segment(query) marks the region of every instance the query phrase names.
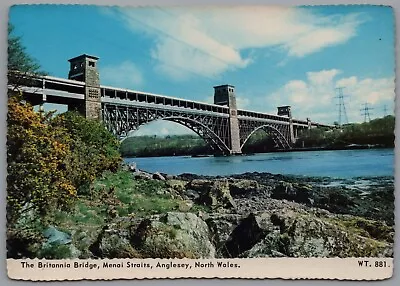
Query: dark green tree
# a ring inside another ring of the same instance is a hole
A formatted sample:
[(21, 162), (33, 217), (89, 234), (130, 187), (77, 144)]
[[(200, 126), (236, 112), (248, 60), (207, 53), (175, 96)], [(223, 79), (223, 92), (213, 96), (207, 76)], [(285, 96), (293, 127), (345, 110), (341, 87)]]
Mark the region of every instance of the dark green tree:
[[(26, 52), (26, 48), (22, 45), (21, 37), (14, 35), (14, 28), (12, 24), (8, 24), (8, 62), (7, 66), (8, 70), (8, 83), (12, 85), (14, 91), (18, 91), (18, 88), (22, 85), (31, 83), (31, 75), (45, 75), (46, 73), (42, 71), (39, 63)], [(10, 97), (11, 93), (8, 93)]]

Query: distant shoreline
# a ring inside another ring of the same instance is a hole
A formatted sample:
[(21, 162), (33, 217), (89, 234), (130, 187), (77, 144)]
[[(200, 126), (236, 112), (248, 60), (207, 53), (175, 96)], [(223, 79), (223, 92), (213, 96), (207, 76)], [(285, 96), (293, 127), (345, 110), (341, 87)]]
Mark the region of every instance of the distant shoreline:
[[(246, 156), (251, 155), (271, 153), (291, 152), (306, 151), (330, 151), (351, 150), (374, 149), (390, 149), (395, 147), (393, 146), (389, 146), (391, 147), (375, 144), (351, 144), (346, 146), (336, 147), (307, 147), (301, 148), (301, 147), (289, 149), (288, 150), (284, 149), (280, 149), (272, 151), (252, 153), (253, 152), (244, 153), (234, 156), (239, 156), (244, 155)], [(153, 156), (145, 155), (147, 156), (123, 156), (123, 158), (140, 158), (163, 157), (179, 157), (183, 156), (196, 158), (209, 157), (229, 156), (230, 155), (214, 154), (182, 154), (178, 155), (172, 154), (167, 155), (163, 155)]]

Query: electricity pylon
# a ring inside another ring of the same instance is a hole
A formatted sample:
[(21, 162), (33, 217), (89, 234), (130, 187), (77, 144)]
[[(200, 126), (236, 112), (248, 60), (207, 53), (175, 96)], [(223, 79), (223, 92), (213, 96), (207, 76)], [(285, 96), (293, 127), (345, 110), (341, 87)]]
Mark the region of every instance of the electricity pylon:
[(370, 120), (370, 115), (373, 114), (368, 111), (372, 110), (374, 109), (370, 107), (369, 108), (368, 103), (364, 103), (363, 106), (365, 106), (361, 109), (359, 110), (363, 113), (361, 115), (365, 116), (364, 117), (364, 122), (367, 122), (367, 117), (369, 122)]
[(345, 121), (343, 122), (348, 123), (348, 121), (345, 104), (344, 99), (344, 97), (346, 97), (343, 93), (343, 91), (344, 87), (338, 87), (336, 88), (337, 94), (338, 95), (334, 97), (337, 98), (338, 98), (338, 104), (335, 105), (339, 106), (339, 108), (338, 113), (339, 111), (339, 121), (338, 119), (339, 126), (342, 126), (342, 114), (343, 114)]

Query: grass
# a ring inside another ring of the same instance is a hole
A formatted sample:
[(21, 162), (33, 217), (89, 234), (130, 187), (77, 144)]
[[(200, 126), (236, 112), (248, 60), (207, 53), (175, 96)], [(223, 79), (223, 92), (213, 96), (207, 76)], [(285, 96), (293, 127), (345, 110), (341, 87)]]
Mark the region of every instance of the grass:
[[(106, 171), (101, 177), (97, 179), (87, 188), (77, 200), (73, 210), (69, 212), (59, 210), (55, 212), (53, 217), (55, 226), (60, 230), (72, 234), (74, 243), (78, 249), (84, 252), (87, 251), (90, 244), (94, 242), (101, 229), (111, 221), (110, 212), (114, 210), (114, 215), (123, 216), (132, 216), (143, 217), (148, 215), (165, 213), (171, 211), (177, 211), (179, 207), (180, 199), (171, 197), (171, 194), (167, 191), (168, 187), (164, 181), (135, 179), (129, 171), (119, 171), (115, 173)], [(190, 211), (195, 212), (201, 210), (205, 210), (204, 206), (194, 205)], [(58, 248), (56, 252), (61, 252)]]
[(92, 185), (88, 187), (91, 190), (87, 192), (88, 196), (81, 196), (78, 200), (73, 211), (69, 213), (61, 211), (55, 213), (55, 220), (62, 225), (63, 223), (74, 224), (79, 224), (87, 226), (94, 226), (103, 224), (107, 218), (107, 212), (110, 207), (115, 207), (119, 216), (126, 216), (132, 214), (139, 215), (143, 215), (163, 213), (170, 211), (177, 210), (180, 200), (171, 198), (170, 194), (165, 191), (167, 187), (164, 181), (146, 180), (135, 180), (130, 172), (124, 171), (120, 171), (116, 173), (105, 172), (102, 177), (94, 181)]

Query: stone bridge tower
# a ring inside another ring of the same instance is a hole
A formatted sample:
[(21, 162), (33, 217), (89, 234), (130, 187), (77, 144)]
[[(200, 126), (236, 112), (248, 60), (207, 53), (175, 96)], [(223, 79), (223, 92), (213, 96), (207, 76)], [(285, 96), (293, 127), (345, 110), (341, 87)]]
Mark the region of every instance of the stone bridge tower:
[(293, 144), (297, 141), (296, 140), (294, 133), (294, 129), (292, 117), (291, 110), (291, 106), (279, 106), (278, 109), (277, 115), (284, 116), (288, 116), (289, 118), (289, 125), (290, 139), (290, 143)]
[(235, 91), (235, 87), (231, 85), (222, 85), (214, 87), (214, 104), (221, 105), (227, 105), (229, 108), (229, 131), (231, 146), (231, 154), (241, 154), (240, 139), (239, 121), (238, 120), (236, 100)]
[(85, 82), (84, 106), (77, 106), (73, 105), (69, 106), (69, 110), (77, 110), (83, 115), (87, 118), (101, 120), (101, 103), (100, 84), (99, 73), (97, 69), (97, 57), (85, 54), (79, 56), (71, 59), (69, 59), (70, 65), (70, 69), (68, 77), (70, 79)]

